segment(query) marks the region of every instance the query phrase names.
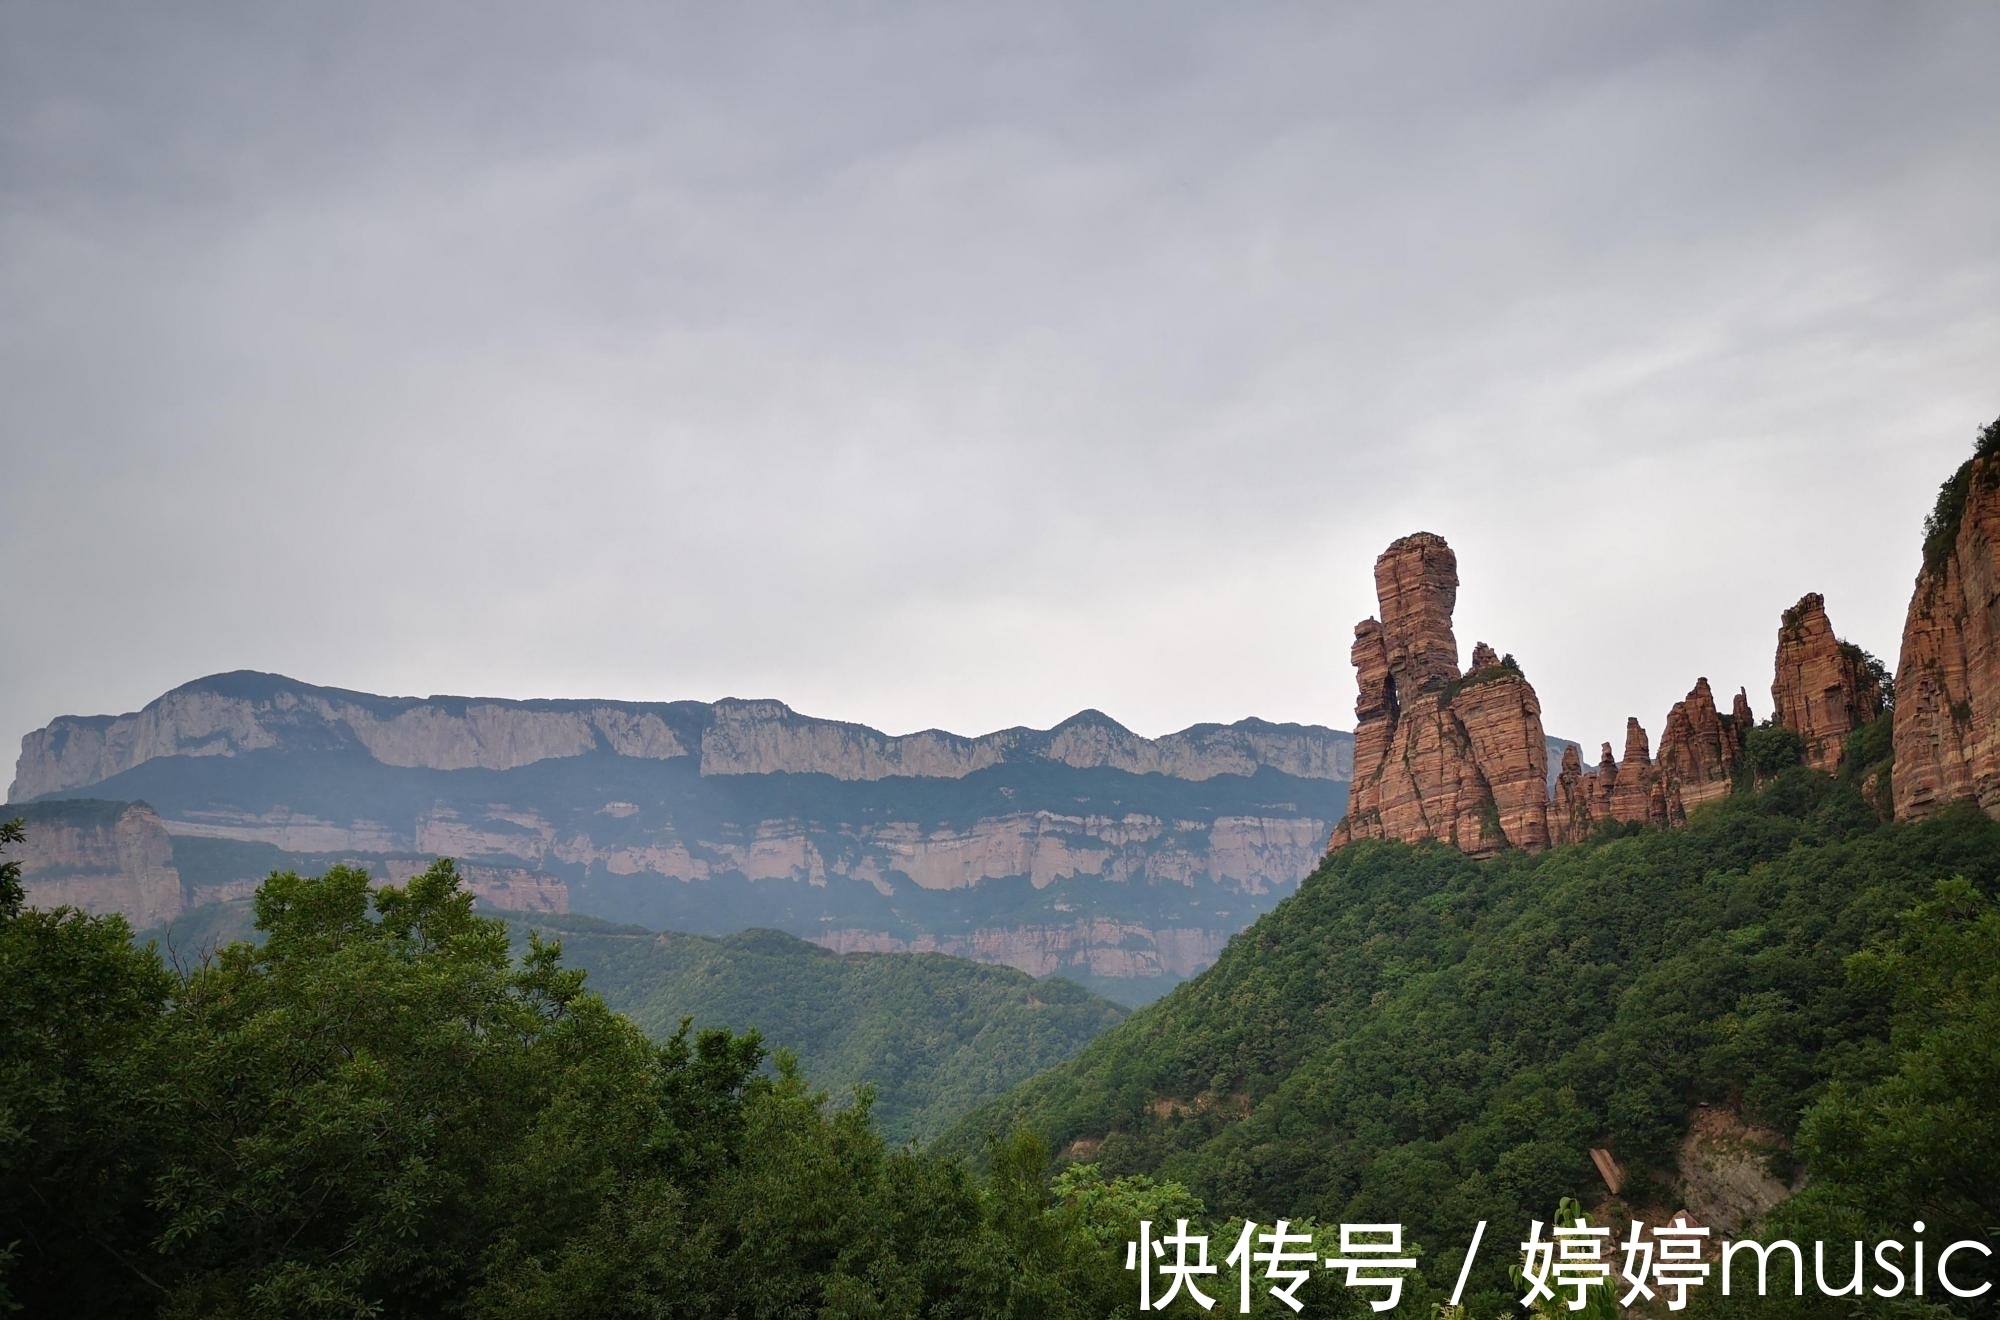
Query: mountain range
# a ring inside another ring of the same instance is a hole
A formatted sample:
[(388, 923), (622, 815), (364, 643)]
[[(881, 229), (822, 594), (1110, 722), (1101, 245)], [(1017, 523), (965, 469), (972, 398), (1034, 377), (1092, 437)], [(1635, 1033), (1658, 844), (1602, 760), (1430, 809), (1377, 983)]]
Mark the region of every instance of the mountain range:
[(1246, 720), (1147, 739), (1090, 710), (1047, 730), (1011, 729), (971, 738), (933, 730), (902, 736), (799, 714), (778, 701), (636, 702), (383, 697), (239, 671), (186, 683), (130, 715), (59, 718), (25, 738), (8, 808), (31, 825), (24, 858), (31, 901), (122, 911), (147, 927), (207, 903), (242, 900), (269, 871), (357, 863), (395, 882), (448, 855), (491, 907), (520, 912), (578, 914), (715, 937), (758, 926), (783, 930), (838, 952), (943, 952), (1079, 980), (1129, 1003), (1142, 1002), (1208, 965), (1226, 942), (1311, 870), (1345, 806), (1354, 740), (1327, 727)]

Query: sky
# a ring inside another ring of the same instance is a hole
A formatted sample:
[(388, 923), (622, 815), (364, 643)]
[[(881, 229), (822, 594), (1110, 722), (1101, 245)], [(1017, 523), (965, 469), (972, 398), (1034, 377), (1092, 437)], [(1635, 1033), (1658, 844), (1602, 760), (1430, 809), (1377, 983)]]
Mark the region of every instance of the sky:
[(1652, 732), (1699, 675), (1766, 715), (1779, 611), (1818, 589), (1839, 632), (1894, 663), (1928, 507), (2000, 403), (2000, 7), (1960, 3), (1388, 4), (82, 4), (0, 3), (0, 745), (62, 714), (126, 712), (199, 675), (248, 667), (367, 692), (670, 699), (757, 696), (894, 731), (1044, 726), (1092, 706), (1147, 734), (1250, 716), (1352, 727), (1351, 627), (1373, 611), (1372, 560), (1397, 535), (1440, 532), (1460, 560), (1458, 639), (1514, 652), (1538, 690), (1548, 730), (1594, 748), (1636, 713)]

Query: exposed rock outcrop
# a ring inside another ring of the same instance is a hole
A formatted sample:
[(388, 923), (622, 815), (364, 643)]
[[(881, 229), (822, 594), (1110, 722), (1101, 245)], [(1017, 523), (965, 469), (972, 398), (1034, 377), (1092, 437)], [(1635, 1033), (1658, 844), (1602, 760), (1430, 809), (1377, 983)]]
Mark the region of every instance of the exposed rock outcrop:
[(1634, 716), (1628, 718), (1623, 759), (1614, 759), (1611, 744), (1605, 742), (1598, 766), (1586, 770), (1577, 758), (1566, 758), (1551, 809), (1552, 842), (1565, 843), (1588, 839), (1601, 824), (1636, 822), (1666, 827), (1684, 824), (1690, 810), (1731, 792), (1744, 755), (1744, 736), (1752, 722), (1746, 693), (1739, 690), (1728, 716), (1719, 712), (1707, 677), (1699, 678), (1686, 697), (1671, 708), (1663, 727), (1657, 760), (1651, 753), (1647, 732)]
[(1893, 801), (1897, 819), (1920, 819), (1951, 801), (1972, 800), (1990, 815), (2000, 816), (2000, 451), (2000, 421), (1985, 431), (1975, 454), (1942, 490), (1907, 617), (1895, 682)]
[(973, 738), (935, 730), (894, 737), (860, 725), (805, 716), (774, 700), (700, 702), (518, 701), (453, 697), (391, 698), (305, 684), (277, 675), (239, 672), (202, 679), (175, 689), (132, 715), (61, 718), (24, 738), (10, 799), (19, 801), (94, 785), (159, 757), (232, 756), (263, 750), (306, 752), (357, 751), (384, 765), (437, 770), (503, 770), (597, 751), (645, 761), (697, 757), (701, 774), (816, 773), (851, 781), (901, 776), (959, 778), (997, 764), (1035, 761), (1199, 780), (1221, 775), (1250, 775), (1263, 766), (1302, 778), (1345, 781), (1353, 768), (1349, 738), (1330, 729), (1249, 719), (1229, 725), (1203, 724), (1153, 740), (1137, 735), (1096, 711), (1085, 711), (1050, 730), (1008, 729)]
[(1474, 670), (1461, 676), (1452, 621), (1458, 585), (1456, 556), (1441, 536), (1418, 532), (1394, 542), (1377, 560), (1374, 574), (1381, 616), (1357, 624), (1352, 655), (1360, 686), (1355, 737), (1355, 772), (1347, 815), (1333, 834), (1331, 848), (1364, 838), (1446, 841), (1475, 856), (1489, 856), (1508, 846), (1539, 848), (1549, 843), (1547, 747), (1535, 691), (1516, 667), (1482, 643), (1474, 648)]
[(1838, 770), (1845, 754), (1848, 735), (1883, 712), (1883, 692), (1860, 649), (1836, 637), (1819, 593), (1809, 593), (1784, 612), (1779, 631), (1772, 688), (1774, 721), (1798, 733), (1803, 741), (1803, 764), (1830, 773)]
[(1628, 717), (1623, 758), (1618, 763), (1618, 773), (1608, 789), (1608, 817), (1613, 820), (1626, 822), (1641, 821), (1663, 825), (1665, 817), (1664, 807), (1655, 817), (1655, 778), (1648, 733), (1635, 717)]
[(26, 842), (9, 852), (21, 862), (26, 902), (40, 908), (68, 906), (99, 914), (121, 911), (136, 928), (154, 925), (180, 913), (186, 906), (183, 883), (172, 862), (172, 841), (158, 815), (146, 804), (87, 800), (42, 804), (15, 813), (24, 819)]
[(1720, 1237), (1731, 1237), (1743, 1231), (1804, 1185), (1803, 1169), (1788, 1184), (1772, 1172), (1773, 1159), (1790, 1145), (1777, 1131), (1750, 1126), (1734, 1109), (1704, 1104), (1696, 1109), (1677, 1152), (1674, 1182), (1690, 1216)]
[[(1686, 811), (1730, 793), (1743, 752), (1745, 728), (1738, 723), (1738, 715), (1722, 716), (1715, 704), (1707, 677), (1701, 677), (1685, 699), (1671, 707), (1662, 735), (1657, 770), (1670, 811), (1684, 818)], [(1739, 691), (1735, 708), (1747, 711), (1747, 693)]]

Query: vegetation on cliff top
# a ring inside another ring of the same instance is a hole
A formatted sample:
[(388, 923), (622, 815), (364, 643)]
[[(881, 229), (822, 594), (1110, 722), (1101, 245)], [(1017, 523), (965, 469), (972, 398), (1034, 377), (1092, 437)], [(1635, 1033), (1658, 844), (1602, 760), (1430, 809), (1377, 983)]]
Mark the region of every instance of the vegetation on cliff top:
[[(1787, 1212), (1828, 1238), (1853, 1238), (1856, 1224), (1890, 1235), (1925, 1217), (1935, 1233), (1992, 1240), (2000, 1209), (2000, 929), (2000, 824), (1962, 808), (1917, 825), (1884, 825), (1853, 783), (1794, 768), (1765, 787), (1699, 810), (1687, 828), (1476, 862), (1446, 847), (1365, 842), (1333, 853), (1296, 894), (1234, 941), (1215, 967), (951, 1133), (947, 1147), (970, 1153), (990, 1136), (1025, 1124), (1114, 1174), (1150, 1174), (1184, 1183), (1215, 1210), (1263, 1219), (1310, 1215), (1327, 1222), (1401, 1221), (1430, 1253), (1419, 1268), (1432, 1286), (1448, 1291), (1473, 1221), (1523, 1228), (1562, 1198), (1598, 1187), (1586, 1152), (1607, 1145), (1636, 1177), (1635, 1196), (1660, 1195), (1693, 1108), (1726, 1105), (1790, 1137), (1815, 1179), (1812, 1197)], [(1476, 1269), (1478, 1316), (1508, 1304), (1498, 1256)]]
[[(1973, 457), (1965, 461), (1941, 487), (1932, 511), (1926, 518), (1923, 548), (1923, 564), (1926, 574), (1940, 569), (1955, 545), (1966, 501), (1970, 494), (1974, 468), (1978, 462), (2000, 454), (2000, 418), (1982, 430), (1976, 441)], [(1988, 484), (2000, 481), (2000, 464), (1989, 468), (1986, 477)]]

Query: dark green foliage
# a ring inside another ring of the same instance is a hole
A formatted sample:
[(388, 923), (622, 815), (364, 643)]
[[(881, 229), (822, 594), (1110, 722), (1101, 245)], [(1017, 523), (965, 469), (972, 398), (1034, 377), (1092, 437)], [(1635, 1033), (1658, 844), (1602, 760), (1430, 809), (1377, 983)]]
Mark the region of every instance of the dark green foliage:
[[(588, 974), (590, 988), (659, 1041), (670, 1037), (690, 1017), (696, 1025), (754, 1029), (769, 1046), (795, 1052), (805, 1073), (838, 1098), (865, 1084), (874, 1092), (873, 1119), (886, 1141), (928, 1140), (958, 1118), (1045, 1068), (1065, 1060), (1125, 1016), (1128, 1010), (1065, 979), (1038, 980), (1014, 969), (936, 954), (836, 954), (776, 930), (752, 930), (723, 938), (655, 931), (583, 916), (514, 914), (507, 917), (517, 949), (527, 947), (531, 933), (561, 940), (566, 964)], [(248, 902), (198, 906), (138, 938), (157, 942), (171, 965), (185, 966), (224, 944), (255, 936)]]
[[(0, 919), (11, 918), (20, 912), (24, 898), (24, 890), (21, 878), (21, 866), (17, 859), (0, 860)], [(0, 853), (9, 845), (16, 845), (24, 841), (23, 823), (19, 818), (0, 823)]]
[[(983, 1185), (961, 1163), (884, 1148), (865, 1095), (836, 1111), (783, 1053), (767, 1076), (758, 1037), (683, 1025), (660, 1044), (608, 1009), (550, 944), (531, 934), (518, 959), (503, 921), (478, 916), (448, 861), (399, 888), (371, 889), (365, 873), (338, 867), (319, 878), (273, 874), (255, 899), (261, 944), (229, 944), (182, 976), (131, 940), (123, 921), (63, 911), (0, 911), (0, 1221), (0, 1307), (35, 1315), (206, 1317), (549, 1317), (699, 1316), (1104, 1317), (1125, 1299), (1128, 1284), (1084, 1209), (1051, 1194), (1045, 1153), (1031, 1143)], [(1114, 1182), (1105, 1194), (1120, 1205), (1134, 1199)]]
[(1804, 746), (1801, 734), (1787, 727), (1768, 720), (1746, 732), (1745, 741), (1746, 761), (1758, 781), (1764, 781), (1803, 763)]
[(1837, 644), (1844, 657), (1858, 669), (1875, 688), (1881, 699), (1881, 710), (1893, 709), (1895, 691), (1893, 673), (1884, 661), (1866, 649), (1854, 643), (1842, 640)]
[[(1914, 936), (1938, 881), (1961, 875), (1960, 902), (1993, 893), (2000, 876), (2000, 823), (1957, 809), (1919, 825), (1884, 825), (1851, 785), (1795, 768), (1697, 813), (1687, 828), (1477, 863), (1443, 847), (1365, 842), (1334, 853), (1291, 899), (1232, 942), (1215, 967), (953, 1132), (946, 1145), (971, 1152), (991, 1133), (1023, 1125), (1047, 1132), (1058, 1150), (1084, 1139), (1106, 1172), (1170, 1177), (1225, 1214), (1402, 1220), (1433, 1254), (1421, 1267), (1430, 1286), (1451, 1283), (1431, 1262), (1454, 1255), (1474, 1219), (1519, 1225), (1595, 1182), (1585, 1151), (1606, 1144), (1642, 1178), (1667, 1167), (1693, 1106), (1713, 1102), (1789, 1135), (1837, 1081), (1851, 1089), (1802, 1146), (1813, 1172), (1890, 1187), (1889, 1169), (1953, 1165), (1957, 1187), (2000, 1187), (1990, 1118), (1962, 1145), (1945, 1138), (1953, 1086), (1977, 1087), (1958, 1103), (1993, 1113), (1994, 966), (1967, 941), (1939, 954), (1954, 991), (1852, 968), (1851, 954), (1914, 937), (1921, 951), (1947, 950), (1943, 941)], [(1474, 1277), (1496, 1305), (1506, 1284), (1495, 1263)], [(1984, 1056), (1947, 1071), (1923, 1058), (1982, 1048)], [(1919, 1003), (1968, 1004), (1931, 1027)], [(1898, 1149), (1903, 1131), (1923, 1132), (1921, 1155)], [(1964, 1191), (1958, 1223), (1987, 1211)], [(1827, 1157), (1837, 1143), (1876, 1162)]]
[[(1966, 501), (1971, 492), (1974, 468), (1978, 461), (2000, 454), (2000, 419), (1982, 429), (1976, 442), (1974, 457), (1968, 460), (1942, 485), (1932, 512), (1926, 517), (1923, 553), (1924, 568), (1928, 572), (1938, 570), (1955, 545)], [(2000, 479), (2000, 470), (1989, 469), (1987, 481)]]
[[(146, 1189), (160, 1159), (163, 1013), (174, 983), (149, 949), (134, 948), (123, 918), (20, 908), (16, 862), (0, 862), (0, 1313), (17, 1306), (30, 1315), (117, 1314), (158, 1299), (158, 1287), (133, 1260), (145, 1255)], [(18, 822), (0, 826), (0, 845), (22, 842)]]
[(1893, 774), (1893, 709), (1887, 709), (1879, 717), (1863, 725), (1848, 736), (1840, 768), (1841, 780), (1858, 786), (1878, 816), (1887, 821), (1894, 815)]

